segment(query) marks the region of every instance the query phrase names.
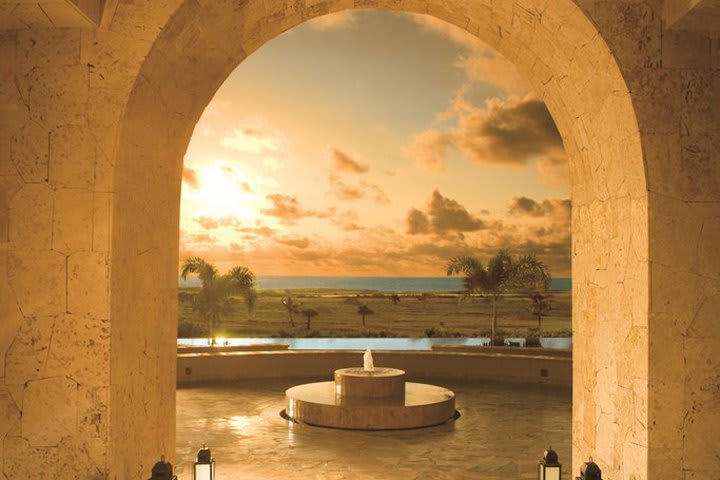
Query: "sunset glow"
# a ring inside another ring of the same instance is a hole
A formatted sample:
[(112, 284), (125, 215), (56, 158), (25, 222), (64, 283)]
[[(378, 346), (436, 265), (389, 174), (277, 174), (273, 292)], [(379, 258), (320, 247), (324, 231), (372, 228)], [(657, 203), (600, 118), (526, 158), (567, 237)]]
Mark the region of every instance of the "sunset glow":
[(423, 16), (369, 10), (326, 16), (286, 32), (250, 56), (228, 78), (199, 120), (185, 158), (182, 198), (180, 259), (196, 254), (223, 268), (244, 264), (260, 275), (442, 276), (448, 257), (467, 253), (483, 258), (504, 247), (520, 252), (535, 252), (550, 266), (554, 276), (570, 276), (570, 208), (566, 161), (560, 136), (544, 104), (536, 98), (521, 74), (505, 59), (462, 30)]

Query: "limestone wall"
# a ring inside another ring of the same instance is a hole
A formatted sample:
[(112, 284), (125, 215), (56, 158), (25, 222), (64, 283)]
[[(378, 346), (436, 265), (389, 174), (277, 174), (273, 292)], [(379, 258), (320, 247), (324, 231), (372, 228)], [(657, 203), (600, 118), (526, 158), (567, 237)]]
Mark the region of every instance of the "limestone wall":
[[(572, 386), (572, 362), (570, 357), (546, 356), (541, 351), (530, 354), (516, 354), (508, 352), (502, 354), (441, 352), (372, 351), (376, 365), (402, 369), (407, 373), (408, 381), (432, 380), (440, 383), (444, 379), (481, 382), (493, 381), (531, 385), (544, 385), (568, 388)], [(177, 383), (183, 386), (214, 382), (244, 381), (267, 378), (301, 378), (316, 381), (331, 381), (335, 370), (361, 364), (363, 351), (286, 351), (278, 352), (196, 353), (177, 355)]]
[(21, 28), (22, 22), (0, 33), (0, 466), (7, 479), (61, 478), (142, 479), (160, 452), (173, 458), (177, 249), (181, 160), (196, 120), (222, 81), (243, 58), (282, 31), (316, 15), (347, 8), (379, 7), (433, 14), (477, 35), (519, 65), (545, 100), (558, 125), (571, 161), (573, 212), (574, 342), (574, 469), (591, 454), (612, 479), (711, 480), (720, 467), (720, 442), (711, 428), (720, 423), (720, 326), (720, 265), (714, 249), (720, 241), (720, 43), (717, 33), (665, 30), (660, 1), (611, 0), (251, 0), (244, 2), (225, 0), (117, 0), (99, 28)]

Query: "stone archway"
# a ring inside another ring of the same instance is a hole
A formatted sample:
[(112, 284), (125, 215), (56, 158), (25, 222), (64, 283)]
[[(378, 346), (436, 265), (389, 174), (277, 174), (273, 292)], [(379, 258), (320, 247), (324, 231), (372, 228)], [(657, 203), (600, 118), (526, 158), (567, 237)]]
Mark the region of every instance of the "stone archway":
[[(719, 45), (712, 35), (693, 27), (698, 15), (674, 1), (528, 0), (300, 0), (296, 1), (166, 0), (155, 2), (108, 0), (98, 10), (97, 22), (70, 4), (0, 6), (0, 231), (0, 407), (0, 464), (8, 479), (32, 477), (142, 479), (161, 452), (174, 452), (174, 411), (177, 242), (181, 160), (196, 121), (218, 87), (241, 60), (277, 34), (314, 16), (349, 8), (384, 8), (430, 14), (474, 33), (519, 66), (545, 100), (558, 125), (572, 163), (575, 372), (573, 435), (574, 469), (591, 453), (612, 479), (712, 479), (720, 466), (720, 444), (712, 427), (720, 422), (717, 398), (720, 339), (716, 319), (720, 311), (720, 264), (714, 248), (720, 238), (720, 123), (716, 106), (720, 98)], [(665, 20), (664, 4), (675, 5), (672, 23)]]
[[(623, 478), (645, 475), (647, 432), (636, 428), (637, 415), (646, 423), (647, 412), (637, 411), (649, 392), (637, 379), (647, 378), (647, 332), (628, 320), (630, 305), (641, 315), (647, 315), (647, 248), (646, 185), (640, 137), (628, 90), (615, 59), (596, 29), (577, 6), (568, 1), (550, 3), (542, 9), (532, 1), (523, 10), (516, 4), (468, 7), (462, 2), (427, 1), (411, 3), (384, 1), (367, 3), (371, 6), (427, 13), (465, 29), (489, 43), (523, 70), (547, 103), (563, 137), (570, 158), (573, 205), (573, 254), (576, 362), (574, 449), (577, 461), (592, 455), (611, 469), (622, 468)], [(346, 1), (327, 1), (300, 8), (277, 2), (215, 2), (209, 7), (187, 2), (175, 14), (146, 59), (127, 105), (116, 176), (115, 237), (113, 253), (113, 319), (121, 319), (117, 328), (137, 338), (130, 344), (141, 346), (146, 334), (139, 326), (175, 308), (160, 300), (142, 316), (132, 315), (126, 306), (151, 303), (159, 285), (172, 292), (175, 282), (181, 161), (198, 117), (228, 74), (248, 55), (281, 32), (315, 16), (349, 7)], [(138, 417), (141, 404), (112, 403), (113, 430), (128, 429), (124, 419)], [(137, 347), (112, 350), (112, 364), (125, 367), (127, 360), (137, 361)], [(143, 398), (142, 385), (128, 383), (119, 398)], [(161, 350), (171, 350), (172, 332), (168, 326)], [(159, 382), (168, 399), (174, 390), (174, 381)], [(135, 425), (126, 435), (150, 436)], [(624, 410), (636, 412), (626, 417), (615, 413)], [(173, 449), (168, 439), (163, 440), (166, 452)], [(157, 212), (167, 212), (167, 219), (157, 219)], [(614, 337), (633, 338), (631, 345)], [(617, 454), (633, 462), (616, 461)], [(172, 425), (172, 417), (158, 420)], [(614, 287), (621, 278), (623, 287)]]

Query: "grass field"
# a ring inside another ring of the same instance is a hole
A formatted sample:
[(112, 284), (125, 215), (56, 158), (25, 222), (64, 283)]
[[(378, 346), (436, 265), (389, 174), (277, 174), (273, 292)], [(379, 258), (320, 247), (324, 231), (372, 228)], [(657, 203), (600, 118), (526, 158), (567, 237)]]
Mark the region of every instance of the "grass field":
[[(232, 299), (233, 311), (216, 326), (216, 335), (226, 337), (417, 337), (488, 336), (490, 331), (491, 313), (491, 299), (484, 297), (465, 298), (454, 293), (429, 293), (421, 301), (416, 295), (400, 294), (400, 302), (394, 305), (390, 298), (391, 294), (374, 291), (359, 291), (328, 289), (297, 289), (293, 290), (260, 290), (254, 312), (249, 315), (241, 298)], [(498, 335), (515, 336), (571, 336), (571, 291), (552, 291), (551, 296), (552, 311), (542, 321), (542, 330), (537, 330), (537, 319), (527, 310), (530, 302), (526, 294), (507, 294), (498, 301)], [(179, 316), (178, 337), (207, 337), (206, 323), (192, 310), (193, 298), (199, 289), (182, 288), (179, 293)], [(300, 309), (314, 309), (319, 313), (311, 322), (310, 329), (306, 329), (306, 318), (301, 314), (294, 314), (295, 328), (291, 327), (288, 313), (280, 300), (290, 294), (300, 305)], [(366, 327), (362, 326), (362, 317), (356, 312), (361, 304), (369, 307), (375, 314), (366, 316)]]

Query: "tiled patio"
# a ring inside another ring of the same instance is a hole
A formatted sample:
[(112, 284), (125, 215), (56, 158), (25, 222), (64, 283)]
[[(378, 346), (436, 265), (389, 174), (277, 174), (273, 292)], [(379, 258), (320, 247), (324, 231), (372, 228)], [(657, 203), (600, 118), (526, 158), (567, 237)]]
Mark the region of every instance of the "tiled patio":
[(216, 459), (219, 480), (246, 479), (346, 479), (350, 480), (373, 479), (537, 479), (537, 463), (548, 443), (555, 447), (565, 467), (571, 466), (571, 392), (566, 389), (557, 391), (549, 387), (450, 382), (443, 385), (455, 391), (461, 416), (454, 424), (426, 429), (395, 432), (364, 432), (333, 430), (290, 424), (279, 417), (285, 389), (300, 382), (294, 379), (177, 389), (177, 427), (178, 451), (176, 472), (182, 480), (191, 478), (190, 466), (200, 445), (206, 441)]

